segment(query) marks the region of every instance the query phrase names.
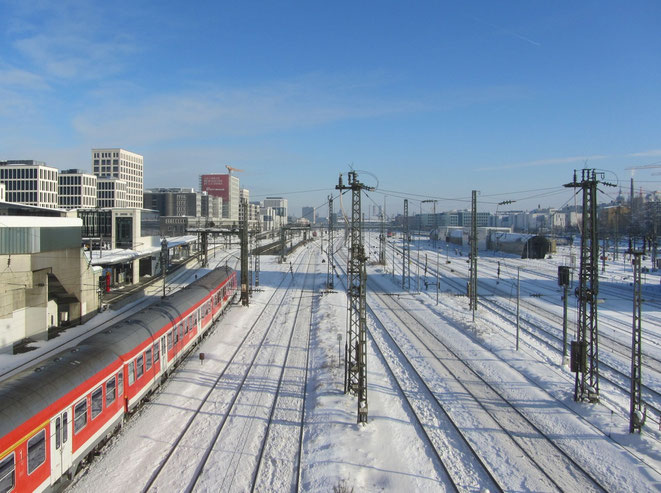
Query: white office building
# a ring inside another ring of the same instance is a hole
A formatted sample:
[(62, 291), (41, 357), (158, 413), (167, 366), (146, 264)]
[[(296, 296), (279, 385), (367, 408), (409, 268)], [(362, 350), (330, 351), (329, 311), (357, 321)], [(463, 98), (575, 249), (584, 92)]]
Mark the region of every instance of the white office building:
[(99, 177), (97, 180), (97, 207), (102, 208), (129, 208), (128, 203), (127, 194), (128, 185), (126, 181), (113, 177)]
[(9, 160), (0, 162), (0, 181), (5, 187), (5, 201), (13, 203), (50, 208), (58, 208), (58, 170), (39, 161), (29, 160)]
[(90, 174), (78, 169), (61, 170), (59, 176), (58, 199), (60, 209), (95, 208), (97, 203), (97, 176)]
[(143, 156), (120, 148), (99, 148), (97, 149), (92, 149), (92, 169), (94, 174), (98, 177), (111, 177), (122, 180), (126, 183), (126, 207), (133, 208), (142, 208), (144, 188), (143, 179)]

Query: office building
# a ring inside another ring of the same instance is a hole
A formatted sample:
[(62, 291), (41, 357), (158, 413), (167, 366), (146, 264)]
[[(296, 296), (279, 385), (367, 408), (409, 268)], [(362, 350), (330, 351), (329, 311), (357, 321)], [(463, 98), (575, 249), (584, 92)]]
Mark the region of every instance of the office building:
[(144, 192), (144, 205), (145, 209), (157, 210), (161, 216), (184, 216), (197, 217), (201, 216), (201, 194), (195, 192), (193, 188), (153, 188)]
[(240, 190), (238, 177), (228, 174), (204, 174), (200, 176), (200, 192), (206, 192), (210, 195), (222, 198), (223, 213), (222, 215), (223, 219), (230, 223), (238, 223), (239, 219), (239, 212)]
[(97, 207), (102, 208), (128, 208), (127, 192), (128, 186), (127, 182), (121, 179), (113, 177), (99, 177), (97, 180)]
[(58, 170), (39, 161), (29, 160), (9, 160), (0, 162), (0, 183), (5, 184), (5, 201), (15, 203), (50, 208), (58, 208), (58, 202), (57, 196), (58, 190)]
[(314, 224), (316, 221), (316, 212), (314, 207), (304, 207), (306, 206), (302, 207), (302, 218), (308, 220), (310, 224)]
[(126, 207), (133, 208), (143, 208), (143, 156), (120, 148), (102, 148), (97, 149), (92, 149), (92, 173), (98, 177), (111, 177), (122, 180), (126, 183)]
[(60, 172), (58, 178), (58, 203), (60, 208), (65, 209), (94, 208), (97, 203), (97, 177), (78, 169), (69, 169)]

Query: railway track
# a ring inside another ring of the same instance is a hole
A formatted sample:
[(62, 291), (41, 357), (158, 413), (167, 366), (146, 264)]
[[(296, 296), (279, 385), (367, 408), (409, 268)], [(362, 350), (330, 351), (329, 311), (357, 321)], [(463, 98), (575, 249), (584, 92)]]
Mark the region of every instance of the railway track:
[[(280, 284), (267, 301), (220, 373), (216, 377), (181, 431), (141, 491), (173, 490), (188, 491), (220, 488), (224, 491), (246, 488), (248, 484), (254, 485), (263, 479), (261, 462), (270, 456), (264, 449), (270, 443), (268, 426), (264, 427), (270, 416), (263, 411), (269, 408), (274, 415), (280, 408), (278, 404), (285, 375), (289, 352), (282, 357), (283, 335), (289, 329), (288, 339), (293, 339), (296, 326), (288, 324), (282, 310), (297, 304), (292, 298), (291, 291), (298, 283), (293, 271), (291, 277), (286, 272)], [(297, 448), (292, 459), (296, 467), (289, 473), (293, 484), (297, 485), (300, 474), (296, 457), (301, 451)], [(280, 368), (279, 378), (274, 379), (269, 375), (273, 368)], [(271, 402), (260, 402), (267, 393), (275, 393)], [(297, 274), (301, 267), (301, 255), (295, 260)], [(241, 477), (240, 488), (234, 481)], [(281, 289), (286, 280), (289, 281), (285, 289)], [(310, 277), (306, 271), (304, 282)], [(254, 425), (261, 428), (253, 430)], [(255, 446), (256, 438), (260, 443)], [(303, 408), (301, 404), (301, 421)], [(245, 480), (246, 476), (253, 481)]]
[[(628, 397), (630, 390), (630, 376), (626, 373), (629, 363), (631, 349), (616, 339), (600, 333), (600, 339), (608, 341), (610, 344), (602, 344), (602, 356), (599, 367), (611, 374), (607, 376), (602, 372), (601, 378), (611, 384), (622, 392)], [(523, 333), (552, 350), (559, 355), (562, 356), (562, 339), (560, 335), (550, 330), (542, 324), (535, 322), (533, 317), (521, 317), (519, 325)], [(478, 301), (479, 305), (503, 319), (509, 324), (516, 324), (514, 308), (500, 303), (494, 298), (481, 296)], [(661, 393), (647, 385), (642, 385), (645, 400), (649, 409), (661, 417)], [(551, 321), (551, 325), (555, 324), (562, 327), (562, 319), (552, 312), (522, 300), (519, 304), (531, 312)], [(661, 374), (661, 361), (645, 353), (643, 360), (646, 372), (651, 371)], [(440, 280), (458, 293), (463, 293), (463, 285), (449, 276), (439, 276)], [(619, 355), (623, 360), (608, 361), (613, 356), (605, 357), (604, 350), (610, 350)], [(452, 274), (453, 269), (444, 264), (435, 266)]]
[[(501, 491), (516, 489), (531, 490), (604, 491), (604, 487), (565, 451), (467, 362), (453, 351), (408, 308), (395, 298), (383, 294), (383, 289), (372, 282), (372, 289), (368, 290), (368, 310), (380, 329), (369, 331), (379, 354), (385, 361), (387, 349), (398, 354), (390, 357), (398, 362), (400, 376), (396, 377), (390, 363), (386, 361), (391, 373), (406, 397), (401, 380), (415, 380), (414, 390), (407, 392), (420, 394), (422, 388), (432, 401), (435, 414), (442, 423), (451, 423), (454, 431), (460, 438), (460, 447), (454, 446), (462, 455), (462, 462), (471, 457), (476, 464), (471, 472), (457, 471), (457, 465), (442, 461), (455, 489), (463, 491), (479, 488)], [(491, 442), (479, 434), (469, 432), (477, 428), (502, 431), (490, 434)], [(498, 451), (508, 450), (509, 462), (504, 468)], [(451, 403), (444, 387), (458, 397), (459, 404)], [(470, 478), (475, 478), (476, 469), (480, 478), (478, 484), (465, 484)], [(394, 334), (394, 327), (406, 328), (406, 333)], [(432, 433), (436, 433), (445, 426), (439, 424)], [(435, 447), (435, 440), (428, 435), (431, 444)], [(406, 398), (411, 410), (416, 407)], [(386, 314), (392, 322), (384, 321)], [(426, 428), (419, 419), (422, 430)], [(424, 348), (424, 355), (418, 348)]]

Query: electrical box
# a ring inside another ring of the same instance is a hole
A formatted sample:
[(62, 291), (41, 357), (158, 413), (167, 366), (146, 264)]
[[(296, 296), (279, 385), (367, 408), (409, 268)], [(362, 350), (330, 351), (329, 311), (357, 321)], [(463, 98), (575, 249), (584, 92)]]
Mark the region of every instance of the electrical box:
[(558, 266), (558, 285), (561, 286), (569, 286), (570, 282), (570, 268), (567, 266)]
[(578, 372), (585, 373), (587, 370), (587, 342), (571, 341), (571, 350), (570, 367), (570, 371), (575, 373)]

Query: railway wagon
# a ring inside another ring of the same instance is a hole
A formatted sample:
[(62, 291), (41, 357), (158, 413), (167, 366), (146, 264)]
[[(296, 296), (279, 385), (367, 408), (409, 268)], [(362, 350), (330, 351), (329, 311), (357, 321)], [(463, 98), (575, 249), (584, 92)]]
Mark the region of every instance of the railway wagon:
[(36, 491), (47, 491), (64, 476), (72, 477), (83, 460), (106, 440), (136, 406), (167, 377), (174, 367), (199, 340), (228, 306), (237, 288), (236, 271), (221, 266), (177, 292), (88, 338), (73, 348), (65, 350), (15, 375), (0, 383), (0, 493)]

